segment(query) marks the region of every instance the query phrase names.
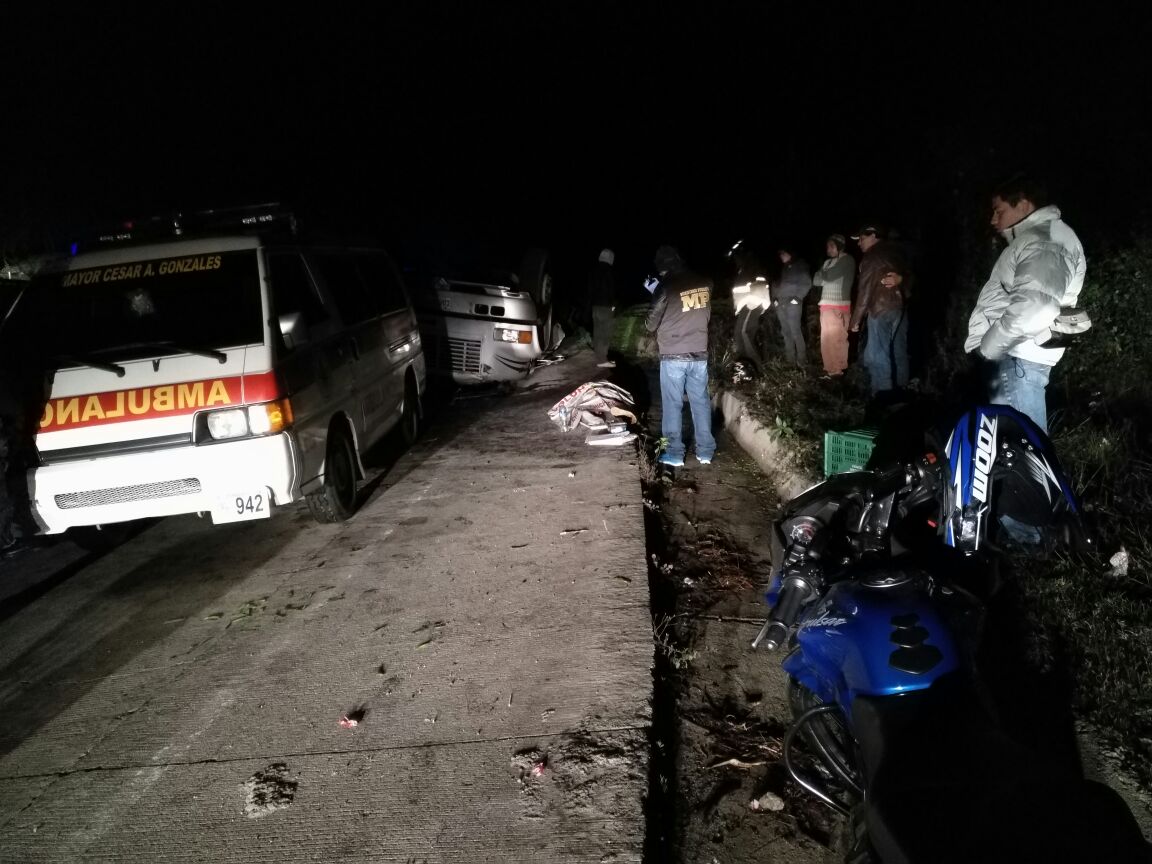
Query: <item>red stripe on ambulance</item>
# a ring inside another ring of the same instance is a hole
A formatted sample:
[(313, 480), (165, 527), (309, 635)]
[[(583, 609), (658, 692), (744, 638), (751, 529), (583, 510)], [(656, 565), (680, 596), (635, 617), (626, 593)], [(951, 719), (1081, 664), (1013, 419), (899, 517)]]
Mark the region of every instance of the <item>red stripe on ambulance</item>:
[(262, 373), (171, 384), (50, 399), (46, 402), (39, 426), (41, 433), (128, 421), (192, 414), (200, 410), (275, 400), (281, 394), (273, 372)]

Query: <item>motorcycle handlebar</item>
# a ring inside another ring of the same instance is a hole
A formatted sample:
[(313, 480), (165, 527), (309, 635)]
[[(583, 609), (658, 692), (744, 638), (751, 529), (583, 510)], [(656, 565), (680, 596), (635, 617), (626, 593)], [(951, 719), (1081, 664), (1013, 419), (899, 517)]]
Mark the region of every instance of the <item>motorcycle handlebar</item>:
[(909, 470), (909, 466), (899, 465), (881, 474), (870, 491), (873, 499), (882, 499), (898, 492), (907, 486), (912, 480), (915, 472)]
[(790, 628), (798, 616), (799, 610), (811, 592), (811, 586), (804, 579), (792, 577), (786, 580), (779, 598), (768, 619), (752, 642), (752, 649), (757, 649), (762, 642), (769, 651), (775, 650), (784, 643)]

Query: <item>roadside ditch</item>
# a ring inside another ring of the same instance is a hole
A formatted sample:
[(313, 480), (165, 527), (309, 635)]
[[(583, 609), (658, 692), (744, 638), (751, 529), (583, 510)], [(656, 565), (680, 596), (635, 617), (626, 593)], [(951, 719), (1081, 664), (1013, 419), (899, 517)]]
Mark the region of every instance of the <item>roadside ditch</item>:
[(779, 655), (753, 653), (749, 643), (764, 619), (763, 592), (770, 574), (769, 525), (779, 498), (777, 487), (731, 437), (722, 431), (720, 454), (712, 466), (670, 470), (655, 464), (655, 440), (640, 441), (653, 633), (656, 645), (646, 861), (740, 864), (769, 860), (786, 864), (833, 861), (838, 819), (790, 782), (779, 756), (789, 714)]

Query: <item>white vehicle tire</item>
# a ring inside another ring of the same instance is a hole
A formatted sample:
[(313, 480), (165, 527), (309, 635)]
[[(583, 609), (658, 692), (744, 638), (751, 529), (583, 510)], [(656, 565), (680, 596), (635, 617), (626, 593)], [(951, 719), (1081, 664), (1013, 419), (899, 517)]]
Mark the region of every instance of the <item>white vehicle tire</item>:
[(350, 436), (346, 429), (334, 425), (329, 431), (324, 469), (323, 485), (319, 491), (307, 496), (307, 503), (314, 519), (318, 522), (327, 524), (345, 521), (356, 511), (356, 463)]

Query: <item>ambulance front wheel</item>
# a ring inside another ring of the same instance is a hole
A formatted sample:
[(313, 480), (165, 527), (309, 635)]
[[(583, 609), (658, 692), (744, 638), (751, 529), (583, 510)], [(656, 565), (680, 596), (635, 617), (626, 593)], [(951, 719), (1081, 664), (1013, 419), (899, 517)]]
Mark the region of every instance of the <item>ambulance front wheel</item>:
[(79, 526), (68, 529), (66, 536), (76, 545), (88, 552), (107, 552), (125, 542), (131, 537), (133, 530), (140, 526), (135, 522), (121, 522), (98, 526)]
[(307, 501), (312, 517), (321, 523), (333, 523), (347, 520), (355, 512), (356, 496), (356, 467), (350, 437), (346, 430), (334, 427), (329, 432), (324, 470), (323, 485), (319, 491), (307, 496)]

